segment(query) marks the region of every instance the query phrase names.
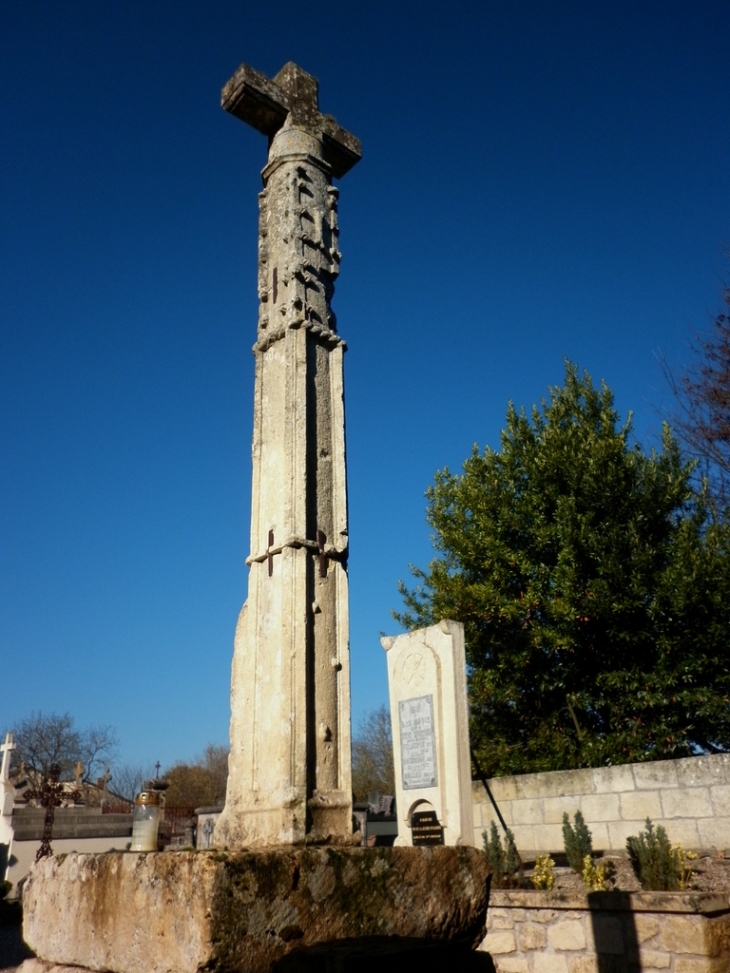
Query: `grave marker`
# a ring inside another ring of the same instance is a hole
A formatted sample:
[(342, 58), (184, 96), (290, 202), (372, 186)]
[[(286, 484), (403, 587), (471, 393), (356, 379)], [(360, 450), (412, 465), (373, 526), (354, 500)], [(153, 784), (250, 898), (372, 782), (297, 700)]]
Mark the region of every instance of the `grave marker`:
[(12, 750), (16, 748), (13, 733), (6, 733), (5, 741), (0, 746), (0, 751), (2, 754), (2, 761), (0, 767), (0, 781), (4, 783), (5, 781), (9, 780), (9, 769)]
[(396, 797), (399, 835), (395, 844), (473, 844), (473, 826), (464, 633), (461, 623), (445, 620), (436, 625), (399, 636), (380, 639), (386, 650), (395, 763)]

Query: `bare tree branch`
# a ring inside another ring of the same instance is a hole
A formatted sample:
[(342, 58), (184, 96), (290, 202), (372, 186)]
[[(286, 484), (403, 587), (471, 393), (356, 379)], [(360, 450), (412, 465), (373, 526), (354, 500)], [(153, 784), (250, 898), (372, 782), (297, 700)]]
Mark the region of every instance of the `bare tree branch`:
[(709, 333), (696, 335), (692, 344), (693, 362), (680, 377), (675, 376), (664, 360), (661, 365), (677, 405), (671, 423), (686, 451), (698, 461), (698, 471), (707, 480), (709, 494), (719, 508), (724, 509), (730, 505), (730, 285), (723, 288), (722, 301), (725, 308), (716, 315)]
[(384, 705), (367, 715), (360, 724), (352, 746), (352, 785), (356, 799), (365, 801), (370, 793), (395, 794), (393, 754), (390, 713)]
[(146, 784), (154, 775), (154, 770), (151, 765), (125, 763), (113, 767), (113, 784), (112, 789), (114, 793), (128, 801), (133, 801), (138, 793), (143, 790)]
[(77, 730), (73, 719), (68, 713), (64, 714), (34, 712), (16, 724), (12, 729), (16, 743), (13, 759), (14, 764), (24, 763), (27, 768), (37, 772), (43, 780), (48, 777), (52, 764), (58, 764), (61, 769), (61, 779), (72, 779), (77, 762), (83, 764), (83, 780), (89, 781), (102, 772), (105, 764), (112, 761), (116, 751), (117, 741), (115, 730), (109, 726), (93, 726), (85, 730)]

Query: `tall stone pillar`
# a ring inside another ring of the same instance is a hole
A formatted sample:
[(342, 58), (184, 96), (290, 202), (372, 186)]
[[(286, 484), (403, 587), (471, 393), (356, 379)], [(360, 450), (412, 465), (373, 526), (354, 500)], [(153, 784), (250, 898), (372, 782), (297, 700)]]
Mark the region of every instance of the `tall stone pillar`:
[(342, 177), (360, 158), (360, 142), (317, 109), (317, 80), (290, 62), (271, 80), (244, 64), (222, 90), (222, 107), (269, 137), (269, 153), (260, 200), (258, 289), (260, 301), (256, 354), (249, 592), (236, 628), (232, 671), (229, 776), (225, 809), (216, 826), (215, 845), (228, 848), (348, 841), (352, 835), (348, 597), (347, 564), (348, 542), (343, 391), (343, 343), (330, 304), (339, 267), (337, 196), (331, 177)]

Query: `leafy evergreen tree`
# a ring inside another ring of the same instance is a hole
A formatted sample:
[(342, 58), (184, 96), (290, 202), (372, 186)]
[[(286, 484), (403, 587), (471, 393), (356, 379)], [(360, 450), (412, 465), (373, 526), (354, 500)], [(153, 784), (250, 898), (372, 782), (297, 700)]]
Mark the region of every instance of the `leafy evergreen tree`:
[(519, 872), (520, 863), (513, 835), (510, 829), (506, 829), (505, 839), (506, 849), (503, 845), (495, 823), (493, 820), (490, 825), (490, 835), (488, 836), (486, 830), (482, 832), (483, 845), (490, 867), (492, 888), (510, 888), (519, 887), (522, 883), (522, 878)]
[(565, 850), (568, 864), (577, 873), (581, 874), (584, 868), (584, 860), (592, 856), (592, 835), (585, 822), (582, 812), (579, 810), (574, 813), (574, 827), (570, 822), (567, 812), (563, 814), (562, 830)]
[(730, 535), (726, 523), (709, 521), (704, 499), (691, 488), (692, 463), (684, 462), (669, 429), (664, 430), (662, 451), (647, 453), (631, 441), (631, 419), (621, 426), (609, 387), (595, 388), (589, 376), (568, 362), (564, 387), (550, 388), (550, 398), (528, 415), (510, 405), (500, 451), (474, 449), (459, 475), (442, 469), (427, 492), (429, 519), (438, 556), (426, 570), (412, 569), (419, 583), (414, 591), (400, 585), (406, 611), (394, 615), (409, 629), (450, 617), (465, 623), (472, 722), (472, 744), (484, 769), (493, 775), (656, 759), (730, 748), (730, 650), (726, 636), (730, 620)]
[(632, 867), (644, 890), (675, 891), (691, 888), (694, 875), (691, 862), (698, 857), (694, 852), (685, 852), (681, 845), (671, 845), (665, 830), (660, 824), (655, 829), (650, 819), (646, 818), (646, 828), (638, 836), (630, 836), (627, 840), (627, 849)]

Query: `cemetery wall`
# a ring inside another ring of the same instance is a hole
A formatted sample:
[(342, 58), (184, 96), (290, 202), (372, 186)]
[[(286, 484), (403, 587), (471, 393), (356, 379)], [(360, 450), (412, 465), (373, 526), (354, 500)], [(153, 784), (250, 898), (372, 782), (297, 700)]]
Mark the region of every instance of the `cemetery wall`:
[(487, 924), (487, 935), (480, 948), (490, 953), (498, 973), (635, 973), (649, 969), (660, 969), (669, 973), (725, 973), (730, 967), (730, 904), (727, 896), (713, 893), (579, 893), (500, 891), (491, 892)]
[[(73, 851), (87, 853), (98, 853), (116, 850), (124, 850), (130, 843), (130, 838), (122, 835), (117, 837), (99, 837), (52, 839), (52, 847), (54, 855), (64, 854)], [(10, 861), (5, 878), (12, 883), (13, 887), (9, 895), (10, 899), (15, 897), (17, 884), (27, 875), (34, 860), (39, 847), (39, 841), (13, 841)]]
[[(113, 850), (123, 850), (129, 846), (132, 832), (132, 814), (103, 814), (96, 808), (73, 807), (56, 809), (51, 843), (54, 855), (72, 851), (95, 853)], [(45, 814), (45, 809), (24, 807), (15, 809), (10, 820), (13, 836), (5, 878), (12, 883), (11, 898), (16, 895), (17, 884), (25, 877), (34, 861), (43, 835)]]
[[(506, 824), (513, 831), (517, 846), (522, 855), (563, 851), (562, 822), (565, 811), (571, 820), (579, 809), (592, 833), (594, 851), (626, 853), (626, 838), (643, 830), (647, 816), (656, 825), (663, 824), (671, 841), (689, 849), (715, 852), (730, 849), (730, 755), (721, 754), (607, 767), (492, 778), (488, 784)], [(482, 847), (482, 831), (489, 829), (492, 820), (502, 830), (482, 782), (473, 781), (475, 846)]]

